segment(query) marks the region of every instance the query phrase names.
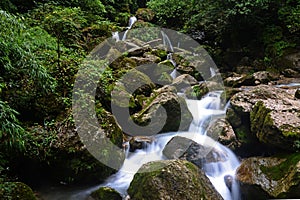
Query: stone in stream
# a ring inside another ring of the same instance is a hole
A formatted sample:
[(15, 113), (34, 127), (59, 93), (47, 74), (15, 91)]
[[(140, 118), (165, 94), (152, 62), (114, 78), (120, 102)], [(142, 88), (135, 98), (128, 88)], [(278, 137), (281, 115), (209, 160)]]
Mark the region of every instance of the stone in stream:
[(187, 161), (179, 160), (167, 160), (163, 161), (156, 161), (147, 163), (142, 166), (134, 176), (133, 181), (132, 181), (128, 190), (128, 194), (130, 195), (130, 199), (135, 200), (145, 200), (172, 199), (177, 200), (182, 199), (203, 200), (201, 199), (214, 200), (221, 200), (222, 198), (219, 193), (215, 190), (213, 186), (209, 180), (202, 171), (201, 171), (193, 164)]
[(226, 185), (230, 191), (232, 190), (233, 178), (231, 175), (225, 175), (224, 177), (224, 181)]
[(270, 157), (254, 157), (243, 160), (239, 168), (237, 169), (236, 176), (237, 179), (240, 183), (242, 198), (247, 200), (253, 199), (290, 198), (296, 198), (296, 199), (300, 197), (300, 157), (299, 153), (294, 153), (294, 154), (274, 156)]
[[(149, 101), (143, 109), (139, 112), (133, 115), (132, 117), (135, 122), (136, 123), (141, 126), (145, 126), (144, 133), (138, 133), (141, 134), (146, 134), (155, 132), (155, 134), (160, 133), (173, 131), (184, 130), (188, 129), (189, 126), (192, 121), (192, 116), (190, 112), (184, 99), (176, 94), (176, 88), (169, 86), (165, 86), (159, 89), (154, 90), (149, 99)], [(157, 128), (163, 126), (160, 130), (156, 130)], [(151, 125), (148, 124), (151, 122)]]
[(187, 138), (178, 136), (175, 136), (168, 142), (163, 151), (164, 156), (168, 158), (169, 159), (179, 159), (186, 160), (193, 163), (194, 164), (201, 169), (202, 168), (204, 163), (209, 163), (213, 162), (226, 161), (227, 157), (227, 156), (224, 152), (219, 151), (213, 147), (209, 146), (205, 146), (197, 143)]
[(115, 190), (109, 187), (102, 187), (97, 190), (93, 192), (92, 193), (87, 199), (88, 200), (122, 200), (122, 198), (120, 194)]

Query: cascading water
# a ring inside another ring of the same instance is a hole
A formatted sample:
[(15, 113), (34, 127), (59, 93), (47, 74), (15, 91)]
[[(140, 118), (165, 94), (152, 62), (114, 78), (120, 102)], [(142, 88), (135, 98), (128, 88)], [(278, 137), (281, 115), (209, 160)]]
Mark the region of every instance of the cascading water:
[[(212, 117), (216, 117), (225, 114), (226, 110), (220, 108), (220, 92), (213, 92), (206, 95), (202, 100), (186, 100), (188, 107), (192, 114), (194, 119), (188, 132), (171, 132), (154, 136), (153, 143), (146, 145), (143, 149), (139, 149), (132, 153), (127, 151), (127, 156), (122, 167), (118, 172), (107, 179), (105, 183), (100, 186), (107, 186), (115, 189), (122, 194), (123, 198), (126, 198), (127, 194), (127, 190), (135, 174), (142, 165), (148, 162), (165, 159), (162, 152), (164, 148), (171, 139), (176, 136), (186, 137), (200, 144), (213, 147), (225, 155), (226, 159), (218, 162), (205, 163), (203, 169), (210, 180), (216, 189), (225, 200), (240, 200), (239, 187), (235, 179), (235, 171), (239, 165), (239, 162), (237, 158), (229, 149), (215, 141), (206, 135), (205, 126), (207, 120)], [(230, 181), (230, 187), (225, 181)]]
[[(129, 31), (137, 20), (138, 19), (134, 16), (133, 16), (129, 18), (129, 26), (125, 28), (127, 29), (124, 33), (123, 38), (122, 36), (122, 41), (126, 40), (127, 35), (128, 31)], [(116, 42), (120, 41), (120, 39), (119, 32), (115, 31), (117, 32), (112, 32), (112, 38), (115, 39)]]
[(122, 41), (126, 40), (127, 35), (128, 31), (132, 28), (133, 24), (137, 21), (137, 19), (134, 15), (133, 17), (130, 17), (129, 22), (129, 26), (128, 26), (126, 31), (125, 32), (123, 36)]

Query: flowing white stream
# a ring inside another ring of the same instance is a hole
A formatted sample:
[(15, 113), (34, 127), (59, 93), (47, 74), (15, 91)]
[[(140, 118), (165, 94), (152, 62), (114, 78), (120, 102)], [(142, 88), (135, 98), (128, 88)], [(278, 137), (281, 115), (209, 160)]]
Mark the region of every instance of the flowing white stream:
[[(115, 189), (122, 194), (123, 198), (126, 198), (129, 185), (138, 169), (144, 164), (151, 161), (162, 160), (166, 159), (162, 153), (163, 150), (167, 143), (175, 136), (179, 136), (188, 138), (200, 144), (213, 147), (224, 154), (226, 157), (225, 161), (205, 163), (203, 169), (210, 180), (216, 189), (225, 200), (240, 200), (239, 187), (234, 179), (235, 171), (239, 165), (239, 162), (236, 156), (227, 148), (205, 135), (205, 129), (203, 126), (207, 120), (211, 117), (225, 114), (225, 110), (220, 110), (220, 96), (218, 92), (214, 92), (209, 94), (201, 100), (186, 100), (188, 107), (194, 118), (193, 122), (191, 124), (189, 131), (183, 132), (172, 132), (156, 135), (154, 141), (143, 149), (137, 150), (133, 153), (127, 152), (127, 156), (122, 167), (118, 172), (107, 179), (101, 186), (107, 186)], [(226, 186), (225, 179), (227, 177), (231, 177), (232, 184), (230, 189)], [(74, 196), (74, 199), (79, 197), (83, 193), (81, 192)], [(96, 188), (91, 188), (90, 192)]]

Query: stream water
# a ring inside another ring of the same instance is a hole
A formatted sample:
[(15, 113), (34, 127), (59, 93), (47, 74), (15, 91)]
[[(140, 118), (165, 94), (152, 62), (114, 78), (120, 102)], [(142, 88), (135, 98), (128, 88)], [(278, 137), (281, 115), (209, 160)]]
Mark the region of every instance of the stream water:
[[(220, 92), (211, 92), (200, 100), (186, 100), (188, 107), (192, 114), (194, 119), (190, 126), (189, 130), (185, 132), (172, 132), (155, 135), (152, 143), (147, 145), (143, 149), (139, 149), (132, 153), (128, 151), (127, 156), (122, 167), (118, 172), (107, 179), (103, 184), (86, 188), (79, 189), (71, 191), (63, 191), (45, 195), (43, 196), (46, 200), (61, 199), (84, 200), (93, 191), (102, 186), (107, 186), (115, 189), (123, 195), (124, 199), (127, 195), (127, 190), (134, 176), (135, 172), (144, 164), (151, 161), (162, 160), (166, 159), (162, 152), (167, 143), (175, 136), (179, 136), (188, 138), (202, 145), (213, 147), (224, 154), (227, 159), (217, 162), (205, 163), (203, 169), (210, 180), (216, 189), (225, 200), (236, 200), (240, 199), (239, 188), (238, 184), (234, 181), (235, 171), (239, 165), (239, 161), (232, 151), (227, 148), (206, 135), (206, 128), (207, 120), (211, 120), (212, 117), (224, 115), (227, 109), (221, 109), (220, 102)], [(226, 186), (225, 179), (227, 176), (232, 177), (232, 182), (231, 189)]]
[[(211, 147), (218, 150), (225, 158), (216, 162), (203, 163), (203, 170), (213, 185), (225, 200), (240, 200), (239, 186), (235, 179), (235, 172), (240, 164), (238, 159), (231, 150), (217, 142), (210, 137), (206, 135), (206, 130), (210, 120), (216, 117), (225, 116), (227, 106), (221, 106), (221, 91), (214, 91), (209, 93), (200, 100), (194, 100), (186, 99), (187, 106), (193, 116), (193, 120), (188, 131), (182, 132), (172, 132), (155, 135), (153, 141), (144, 145), (143, 149), (138, 149), (133, 152), (129, 152), (129, 142), (127, 146), (126, 158), (120, 170), (115, 174), (108, 178), (105, 182), (100, 185), (82, 188), (74, 188), (70, 190), (55, 188), (46, 192), (40, 192), (44, 200), (84, 200), (94, 191), (100, 187), (107, 186), (113, 188), (119, 192), (123, 197), (125, 199), (127, 195), (127, 190), (135, 174), (142, 165), (148, 162), (167, 159), (162, 152), (166, 145), (173, 137), (178, 136), (188, 138), (202, 145)], [(167, 35), (162, 31), (163, 42), (168, 48), (168, 58), (176, 68), (176, 64), (172, 58), (173, 47)], [(127, 29), (122, 38), (122, 41), (126, 39), (127, 32), (137, 20), (135, 17), (131, 17)], [(121, 40), (117, 32), (113, 33), (113, 37), (116, 41)], [(177, 75), (176, 69), (170, 74), (175, 79)], [(213, 76), (217, 73), (211, 69), (211, 75)], [(230, 187), (226, 179), (230, 178)], [(182, 93), (180, 96), (184, 96)]]

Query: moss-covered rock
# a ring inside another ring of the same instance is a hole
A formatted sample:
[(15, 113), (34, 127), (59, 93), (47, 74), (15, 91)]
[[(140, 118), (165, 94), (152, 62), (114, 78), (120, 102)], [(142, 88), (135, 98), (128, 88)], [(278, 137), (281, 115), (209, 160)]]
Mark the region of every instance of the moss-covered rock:
[[(300, 111), (300, 102), (294, 99), (294, 95), (295, 89), (286, 90), (272, 86), (260, 85), (236, 94), (231, 99), (231, 107), (227, 112), (227, 117), (237, 135), (238, 139), (241, 139), (242, 144), (247, 144), (254, 143), (259, 140), (261, 142), (260, 146), (264, 143), (266, 148), (268, 146), (275, 150), (279, 148), (289, 150), (289, 151), (298, 149), (294, 143), (300, 139), (300, 119), (298, 114)], [(244, 141), (240, 137), (245, 135)], [(260, 145), (256, 143), (258, 147)]]
[[(181, 97), (176, 94), (176, 90), (174, 87), (166, 86), (162, 88), (154, 91), (149, 99), (149, 103), (139, 112), (132, 116), (135, 122), (141, 126), (145, 126), (145, 132), (157, 134), (158, 133), (182, 130), (186, 130), (189, 126), (192, 120), (192, 116), (190, 112), (187, 107), (185, 100)], [(157, 130), (158, 127), (163, 127), (159, 130)]]
[(0, 183), (0, 199), (7, 200), (35, 200), (37, 199), (34, 193), (31, 188), (27, 185), (21, 182), (3, 182), (5, 183)]
[(282, 155), (275, 157), (268, 157), (264, 158), (258, 157), (249, 158), (243, 161), (241, 165), (237, 171), (237, 178), (241, 184), (242, 199), (256, 199), (279, 198), (299, 198), (300, 182), (300, 154), (293, 154), (291, 155)]
[(161, 161), (151, 162), (146, 164), (142, 166), (134, 177), (129, 187), (128, 192), (132, 200), (169, 199), (191, 199), (195, 200), (206, 199), (212, 199), (216, 200), (222, 198), (216, 191), (212, 185), (209, 180), (196, 166), (191, 163), (186, 161), (174, 160), (170, 160), (166, 161)]
[(200, 99), (209, 92), (215, 91), (218, 90), (222, 90), (223, 88), (224, 87), (220, 84), (216, 82), (212, 81), (205, 81), (207, 82), (202, 82), (198, 84), (194, 85), (186, 90), (185, 93), (185, 94), (187, 98), (196, 99)]
[(91, 198), (88, 199), (95, 200), (122, 200), (122, 198), (120, 194), (115, 190), (111, 188), (107, 187), (102, 187), (97, 190), (91, 193), (93, 194), (90, 195)]

